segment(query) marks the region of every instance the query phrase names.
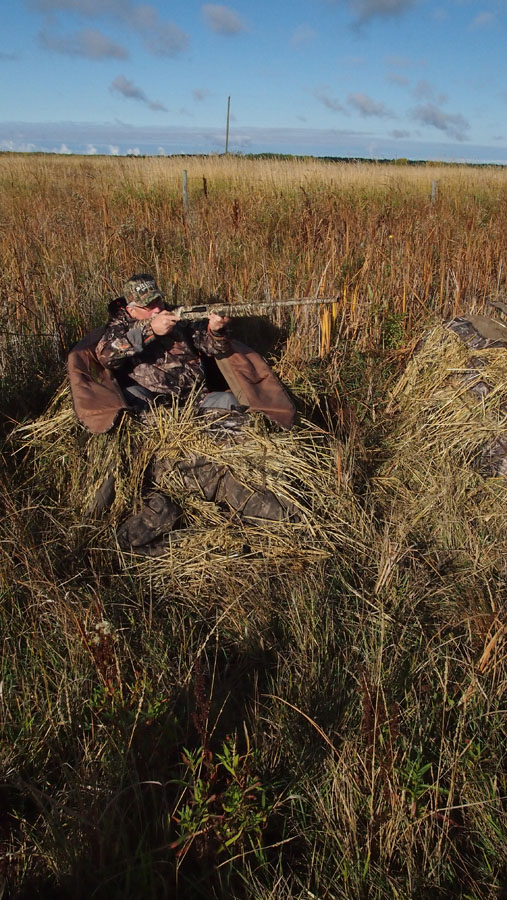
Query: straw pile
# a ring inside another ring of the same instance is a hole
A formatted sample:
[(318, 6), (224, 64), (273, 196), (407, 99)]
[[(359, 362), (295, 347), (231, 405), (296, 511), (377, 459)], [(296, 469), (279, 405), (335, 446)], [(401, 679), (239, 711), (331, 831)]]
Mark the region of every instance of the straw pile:
[[(63, 388), (44, 417), (21, 430), (24, 445), (31, 450), (37, 471), (34, 480), (54, 502), (60, 519), (65, 518), (69, 540), (89, 528), (95, 547), (117, 555), (123, 571), (144, 578), (165, 594), (184, 596), (186, 602), (199, 604), (207, 598), (226, 600), (244, 590), (251, 596), (279, 578), (300, 580), (303, 572), (311, 579), (325, 560), (366, 554), (368, 524), (346, 479), (340, 478), (339, 448), (325, 432), (305, 423), (289, 432), (267, 429), (263, 416), (251, 417), (237, 439), (218, 441), (204, 420), (194, 417), (190, 408), (157, 408), (142, 422), (126, 415), (108, 435), (90, 435), (75, 421), (67, 388)], [(227, 467), (239, 483), (255, 489), (271, 491), (297, 513), (284, 521), (244, 522), (230, 509), (205, 500), (197, 491), (189, 491), (175, 465), (195, 454)], [(122, 553), (116, 542), (116, 528), (129, 515), (139, 511), (144, 497), (155, 488), (183, 507), (183, 524), (167, 538), (167, 552), (155, 559), (144, 559), (134, 553)], [(97, 517), (92, 514), (97, 488), (113, 474), (116, 492), (112, 504)]]
[(443, 325), (437, 325), (427, 336), (395, 387), (388, 410), (395, 415), (393, 428), (387, 442), (387, 457), (374, 482), (374, 490), (378, 493), (385, 518), (399, 546), (411, 546), (420, 551), (433, 572), (455, 580), (459, 575), (470, 588), (477, 577), (485, 585), (489, 576), (504, 578), (507, 573), (507, 525), (506, 480), (499, 464), (490, 458), (490, 449), (507, 437), (507, 351), (503, 348), (471, 351), (455, 334)]

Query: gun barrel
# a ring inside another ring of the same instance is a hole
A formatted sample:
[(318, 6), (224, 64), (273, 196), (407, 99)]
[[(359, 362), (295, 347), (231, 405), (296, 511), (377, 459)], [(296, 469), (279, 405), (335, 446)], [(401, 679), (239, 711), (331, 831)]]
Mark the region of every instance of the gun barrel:
[(274, 308), (316, 305), (328, 304), (338, 302), (339, 297), (329, 297), (327, 298), (291, 298), (286, 300), (276, 301), (258, 301), (250, 303), (219, 304), (215, 303), (208, 305), (203, 305), (188, 307), (179, 307), (175, 312), (183, 319), (189, 319), (189, 320), (208, 317), (211, 312), (223, 317), (240, 314), (253, 314)]

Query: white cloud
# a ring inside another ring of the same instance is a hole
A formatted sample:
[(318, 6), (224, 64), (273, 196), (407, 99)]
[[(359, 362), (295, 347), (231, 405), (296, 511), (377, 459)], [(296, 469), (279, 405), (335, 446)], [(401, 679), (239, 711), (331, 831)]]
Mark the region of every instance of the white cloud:
[(212, 95), (208, 89), (194, 89), (192, 92), (193, 97), (196, 102), (202, 102)]
[(127, 0), (30, 0), (30, 6), (43, 12), (48, 13), (61, 11), (78, 13), (84, 16), (96, 17), (102, 14), (124, 15), (127, 10), (133, 5)]
[(87, 150), (86, 151), (87, 155), (96, 155), (98, 152), (97, 148), (92, 144), (89, 143), (87, 146)]
[(116, 23), (120, 22), (141, 38), (147, 50), (154, 55), (172, 57), (185, 50), (189, 42), (188, 35), (174, 23), (163, 19), (154, 5), (134, 3), (130, 0), (29, 0), (31, 7), (48, 15), (69, 12), (87, 18), (111, 19)]
[(360, 23), (362, 23), (377, 17), (385, 18), (402, 14), (408, 9), (416, 4), (416, 0), (349, 0), (349, 5)]
[(162, 21), (157, 10), (153, 6), (144, 5), (135, 7), (129, 16), (127, 21), (134, 31), (142, 35), (146, 47), (153, 55), (173, 57), (185, 50), (188, 44), (188, 36), (175, 24)]
[(315, 90), (314, 93), (315, 98), (327, 108), (334, 112), (344, 112), (345, 108), (344, 107), (337, 98), (330, 96), (328, 87), (324, 87)]
[(94, 29), (84, 29), (71, 35), (59, 36), (44, 30), (39, 33), (39, 42), (45, 49), (72, 56), (84, 57), (97, 60), (108, 58), (124, 59), (128, 57), (128, 51), (120, 45), (116, 44), (99, 31)]
[(415, 108), (412, 112), (412, 117), (422, 125), (428, 125), (441, 131), (451, 138), (461, 142), (467, 140), (467, 133), (470, 127), (468, 121), (460, 114), (450, 114), (446, 113), (430, 102)]
[(353, 93), (348, 96), (347, 100), (348, 104), (352, 106), (364, 117), (394, 117), (394, 113), (386, 107), (384, 103), (374, 101), (368, 96), (363, 93)]
[(160, 102), (150, 100), (142, 89), (129, 80), (123, 75), (119, 74), (113, 81), (110, 86), (111, 93), (118, 93), (128, 99), (132, 99), (140, 102), (146, 105), (151, 109), (155, 111), (162, 111), (167, 112), (166, 107)]
[(7, 140), (0, 140), (0, 150), (9, 152), (24, 152), (31, 153), (36, 152), (42, 148), (36, 143), (28, 142), (21, 140), (22, 141)]
[[(267, 152), (349, 157), (353, 158), (379, 154), (379, 158), (406, 157), (410, 159), (431, 159), (507, 164), (507, 146), (498, 144), (478, 145), (456, 143), (447, 132), (440, 131), (441, 138), (434, 141), (417, 140), (401, 137), (382, 137), (375, 130), (315, 129), (301, 126), (292, 128), (231, 128), (229, 148), (232, 153), (245, 148), (257, 153)], [(22, 152), (60, 152), (85, 153), (88, 144), (93, 144), (99, 152), (115, 155), (157, 155), (159, 147), (164, 147), (167, 154), (211, 154), (223, 151), (225, 140), (224, 128), (139, 126), (118, 122), (98, 124), (71, 122), (48, 123), (0, 122), (0, 149)]]
[(424, 80), (420, 80), (414, 87), (413, 94), (416, 99), (425, 100), (439, 104), (445, 103), (448, 99), (446, 94), (437, 92), (436, 88), (428, 82)]
[(71, 154), (72, 150), (68, 148), (68, 146), (64, 143), (62, 143), (60, 147), (56, 152), (60, 154), (66, 154), (64, 155)]
[(202, 11), (207, 25), (216, 33), (228, 36), (234, 36), (246, 30), (246, 27), (237, 13), (232, 9), (223, 5), (211, 4), (203, 4)]

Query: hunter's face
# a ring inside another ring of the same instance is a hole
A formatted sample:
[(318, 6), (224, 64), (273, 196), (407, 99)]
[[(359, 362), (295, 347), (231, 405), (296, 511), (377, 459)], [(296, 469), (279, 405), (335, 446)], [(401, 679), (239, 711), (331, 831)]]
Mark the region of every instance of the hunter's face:
[(139, 320), (146, 320), (163, 311), (164, 307), (164, 303), (161, 299), (157, 299), (148, 305), (143, 307), (135, 305), (127, 305), (127, 311), (132, 318)]

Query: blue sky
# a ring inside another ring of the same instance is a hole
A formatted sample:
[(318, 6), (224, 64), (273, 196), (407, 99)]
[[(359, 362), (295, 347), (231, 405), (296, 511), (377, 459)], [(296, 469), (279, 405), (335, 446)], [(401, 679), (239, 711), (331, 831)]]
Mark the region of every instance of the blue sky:
[(231, 96), (230, 152), (278, 152), (322, 155), (507, 162), (507, 0), (266, 0), (235, 0), (231, 5), (196, 2), (138, 2), (134, 0), (11, 0), (2, 10), (3, 38), (0, 59), (4, 88), (0, 102), (0, 149), (116, 154), (139, 153), (220, 152), (224, 150), (227, 97)]

